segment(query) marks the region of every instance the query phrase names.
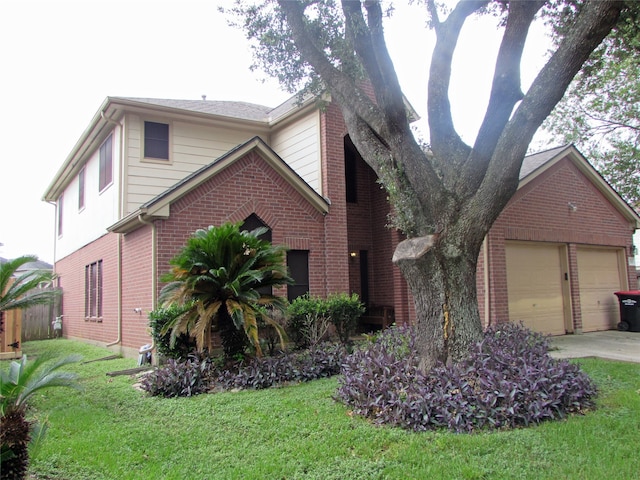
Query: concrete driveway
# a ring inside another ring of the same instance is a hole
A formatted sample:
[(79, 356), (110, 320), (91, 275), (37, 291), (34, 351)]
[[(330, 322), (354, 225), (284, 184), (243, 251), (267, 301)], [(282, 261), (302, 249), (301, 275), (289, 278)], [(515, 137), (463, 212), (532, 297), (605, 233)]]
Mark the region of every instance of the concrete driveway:
[(607, 359), (640, 363), (640, 332), (634, 332), (611, 330), (612, 331), (593, 332), (581, 334), (572, 334), (550, 338), (551, 347), (550, 356), (557, 358), (567, 358), (598, 357)]

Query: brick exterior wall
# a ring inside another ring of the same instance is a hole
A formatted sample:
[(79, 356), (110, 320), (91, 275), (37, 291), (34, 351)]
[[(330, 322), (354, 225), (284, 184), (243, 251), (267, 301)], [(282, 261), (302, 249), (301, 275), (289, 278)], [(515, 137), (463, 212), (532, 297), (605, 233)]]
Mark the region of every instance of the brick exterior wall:
[[(108, 343), (113, 342), (117, 339), (118, 319), (118, 284), (117, 280), (118, 264), (117, 256), (118, 248), (118, 234), (107, 234), (55, 263), (55, 272), (59, 278), (59, 284), (63, 290), (63, 336), (70, 338), (80, 338), (99, 343)], [(85, 319), (85, 267), (102, 259), (102, 276), (103, 282), (102, 305), (102, 317), (97, 319)]]
[[(489, 248), (489, 258), (487, 262), (481, 255), (477, 278), (480, 312), (485, 323), (484, 305), (486, 292), (484, 284), (484, 266), (489, 269), (489, 296), (490, 322), (508, 321), (508, 303), (507, 270), (505, 255), (505, 242), (510, 240), (557, 243), (567, 245), (572, 308), (573, 326), (578, 332), (582, 327), (578, 276), (577, 249), (578, 245), (592, 245), (623, 248), (626, 257), (632, 256), (632, 226), (575, 165), (569, 158), (564, 158), (518, 190), (494, 224), (488, 236)], [(636, 285), (633, 269), (627, 268), (628, 281), (631, 286)], [(569, 202), (578, 208), (574, 211), (569, 208)]]
[(325, 240), (326, 258), (326, 287), (323, 295), (349, 291), (349, 253), (347, 227), (348, 221), (347, 217), (344, 158), (344, 143), (343, 139), (346, 134), (346, 127), (339, 108), (336, 104), (330, 103), (321, 115), (320, 123), (321, 127), (321, 166), (323, 195), (331, 200), (331, 209), (325, 220), (327, 236)]
[[(141, 346), (152, 342), (149, 329), (148, 313), (155, 308), (153, 300), (153, 276), (152, 229), (150, 225), (146, 225), (122, 237), (122, 276), (123, 280), (122, 303), (122, 343), (124, 347), (139, 349)], [(139, 313), (134, 310), (141, 309)]]
[[(309, 250), (310, 292), (314, 295), (324, 295), (327, 289), (328, 276), (325, 264), (327, 253), (325, 246), (325, 217), (312, 206), (256, 153), (250, 153), (171, 205), (171, 214), (168, 219), (156, 220), (158, 266), (158, 292), (162, 287), (159, 277), (170, 269), (169, 260), (177, 254), (191, 234), (197, 229), (229, 222), (242, 222), (254, 212), (272, 231), (272, 243), (285, 245), (292, 249)], [(282, 289), (278, 294), (286, 295), (286, 289)]]
[[(141, 346), (151, 342), (148, 326), (148, 312), (153, 309), (152, 300), (152, 274), (151, 228), (147, 226), (120, 238), (118, 234), (109, 233), (70, 255), (56, 262), (55, 270), (60, 279), (60, 285), (63, 289), (63, 336), (70, 338), (80, 338), (98, 344), (109, 344), (118, 341), (118, 251), (120, 247), (122, 256), (121, 272), (123, 283), (121, 298), (122, 331), (120, 341), (116, 345), (122, 354), (134, 355)], [(102, 318), (85, 318), (85, 266), (102, 259)], [(133, 311), (137, 308), (141, 308), (140, 314)]]
[[(376, 181), (376, 175), (364, 161), (357, 161), (358, 202), (346, 204), (344, 140), (347, 131), (338, 106), (330, 103), (320, 116), (322, 194), (331, 201), (329, 213), (324, 216), (310, 204), (256, 152), (249, 153), (172, 204), (169, 218), (155, 221), (125, 235), (108, 234), (55, 263), (63, 290), (63, 335), (105, 344), (118, 340), (118, 251), (121, 255), (121, 315), (122, 321), (121, 350), (135, 351), (150, 340), (147, 317), (162, 287), (160, 278), (169, 268), (169, 262), (196, 229), (228, 222), (241, 222), (254, 213), (272, 230), (272, 243), (309, 251), (310, 293), (323, 297), (335, 292), (360, 292), (360, 250), (369, 252), (369, 305), (393, 305), (397, 324), (415, 322), (415, 309), (412, 297), (400, 271), (391, 262), (394, 249), (403, 238), (399, 232), (387, 228), (389, 207), (386, 193)], [(487, 249), (481, 252), (477, 279), (480, 313), (484, 323), (508, 320), (508, 297), (505, 242), (511, 240), (549, 242), (567, 245), (574, 328), (582, 327), (577, 264), (577, 247), (582, 244), (624, 248), (626, 256), (631, 256), (632, 229), (629, 223), (590, 182), (569, 159), (563, 159), (517, 191), (486, 237)], [(84, 318), (85, 266), (103, 260), (103, 317), (97, 320)], [(628, 270), (630, 287), (636, 287), (635, 269)], [(485, 298), (488, 302), (489, 318), (485, 318)], [(570, 202), (577, 206), (576, 212), (567, 208)], [(356, 259), (349, 256), (351, 251), (358, 252)], [(156, 248), (155, 271), (152, 251)], [(485, 286), (485, 269), (490, 283)], [(275, 294), (287, 295), (285, 288)]]

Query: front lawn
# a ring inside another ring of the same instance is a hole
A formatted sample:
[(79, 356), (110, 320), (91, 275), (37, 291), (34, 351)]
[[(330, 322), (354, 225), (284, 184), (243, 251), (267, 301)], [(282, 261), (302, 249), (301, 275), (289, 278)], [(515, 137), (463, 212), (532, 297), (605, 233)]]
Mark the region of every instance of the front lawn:
[[(282, 388), (166, 399), (148, 396), (132, 387), (134, 380), (128, 376), (106, 377), (106, 372), (135, 367), (135, 360), (119, 359), (72, 365), (66, 369), (79, 373), (84, 390), (50, 389), (33, 399), (34, 412), (41, 420), (48, 419), (49, 430), (39, 449), (32, 455), (31, 472), (33, 479), (256, 479), (566, 479), (636, 479), (640, 470), (640, 365), (592, 359), (580, 360), (584, 370), (592, 376), (600, 389), (597, 410), (584, 416), (524, 429), (467, 435), (444, 432), (412, 433), (401, 429), (371, 426), (366, 420), (351, 415), (347, 408), (331, 399), (338, 382), (333, 378)], [(63, 339), (26, 343), (23, 350), (29, 357), (51, 349), (61, 354), (80, 353), (86, 361), (111, 355), (111, 351)]]

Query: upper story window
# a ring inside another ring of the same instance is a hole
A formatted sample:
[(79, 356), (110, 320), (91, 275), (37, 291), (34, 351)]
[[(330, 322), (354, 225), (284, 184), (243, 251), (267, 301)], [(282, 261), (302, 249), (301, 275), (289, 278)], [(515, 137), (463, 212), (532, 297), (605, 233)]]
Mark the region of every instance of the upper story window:
[(113, 167), (112, 144), (112, 135), (110, 135), (100, 147), (99, 172), (99, 191), (103, 190), (113, 182)]
[(169, 159), (169, 124), (146, 121), (144, 123), (144, 158), (167, 160)]
[(85, 205), (85, 170), (83, 167), (78, 174), (78, 210), (82, 210)]
[(57, 221), (58, 237), (62, 236), (63, 228), (63, 204), (64, 199), (63, 195), (61, 195), (58, 200), (57, 205), (57, 217), (58, 215)]
[(359, 158), (361, 158), (359, 153), (348, 135), (344, 137), (345, 178), (346, 200), (349, 203), (357, 203), (358, 199), (357, 182), (357, 163)]

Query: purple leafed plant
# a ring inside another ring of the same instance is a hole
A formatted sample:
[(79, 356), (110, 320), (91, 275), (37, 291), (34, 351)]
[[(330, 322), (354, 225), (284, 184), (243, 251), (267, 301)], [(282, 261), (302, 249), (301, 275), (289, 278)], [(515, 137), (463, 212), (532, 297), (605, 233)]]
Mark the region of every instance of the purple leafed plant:
[(555, 360), (548, 355), (548, 342), (544, 337), (517, 324), (499, 324), (487, 330), (482, 341), (476, 345), (467, 361), (449, 367), (440, 365), (425, 374), (419, 370), (413, 329), (406, 327), (395, 327), (386, 331), (373, 341), (348, 357), (344, 364), (336, 398), (352, 408), (354, 413), (368, 417), (378, 423), (399, 426), (417, 431), (438, 428), (444, 428), (457, 432), (468, 432), (485, 428), (513, 428), (565, 417), (594, 407), (596, 388), (590, 378), (576, 365), (564, 360)]

